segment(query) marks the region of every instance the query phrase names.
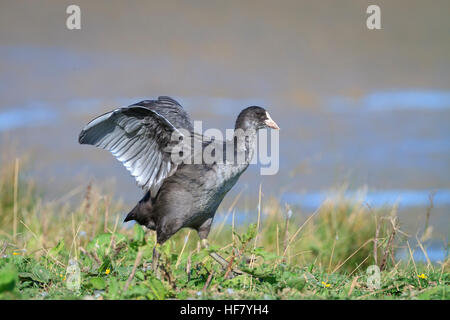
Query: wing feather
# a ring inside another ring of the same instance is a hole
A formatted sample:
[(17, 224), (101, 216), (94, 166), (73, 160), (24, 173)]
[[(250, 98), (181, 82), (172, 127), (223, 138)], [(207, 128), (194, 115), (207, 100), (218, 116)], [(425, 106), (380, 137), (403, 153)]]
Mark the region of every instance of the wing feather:
[[(146, 190), (151, 190), (152, 194), (156, 194), (164, 179), (173, 174), (177, 167), (171, 160), (169, 151), (177, 142), (171, 142), (172, 135), (176, 130), (177, 136), (182, 135), (169, 119), (180, 124), (190, 130), (190, 121), (186, 113), (176, 101), (167, 97), (160, 97), (157, 101), (149, 100), (127, 107), (119, 108), (100, 116), (88, 123), (79, 135), (79, 143), (84, 144), (89, 144), (109, 151), (120, 161), (136, 180), (138, 185)], [(180, 119), (175, 118), (177, 110), (181, 114)]]

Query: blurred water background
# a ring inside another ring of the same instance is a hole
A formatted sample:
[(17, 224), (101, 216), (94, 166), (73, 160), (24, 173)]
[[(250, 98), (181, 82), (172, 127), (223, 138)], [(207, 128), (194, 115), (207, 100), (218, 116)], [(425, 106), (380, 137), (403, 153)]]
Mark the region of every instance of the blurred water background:
[(265, 199), (273, 197), (306, 213), (312, 212), (334, 190), (344, 187), (347, 197), (363, 196), (371, 206), (397, 205), (404, 228), (414, 233), (424, 224), (430, 193), (435, 195), (430, 221), (435, 227), (435, 237), (448, 239), (450, 199), (450, 40), (450, 1), (377, 1), (382, 13), (382, 30), (368, 30), (365, 24), (368, 1), (346, 0), (330, 1), (77, 1), (82, 13), (82, 30), (68, 30), (65, 25), (67, 7), (72, 1), (0, 1), (0, 151), (13, 144), (18, 154), (32, 154), (25, 174), (34, 179), (48, 199), (58, 198), (81, 186), (85, 188), (90, 181), (103, 185), (131, 207), (143, 195), (124, 167), (107, 152), (78, 144), (78, 133), (89, 120), (118, 106), (166, 95), (176, 98), (196, 120), (203, 120), (203, 128), (232, 128), (239, 110), (254, 104), (267, 108), (280, 127), (280, 172), (273, 176), (260, 176), (258, 166), (252, 166), (226, 198), (220, 210), (225, 211), (238, 193), (244, 191), (237, 210), (254, 212), (261, 183)]

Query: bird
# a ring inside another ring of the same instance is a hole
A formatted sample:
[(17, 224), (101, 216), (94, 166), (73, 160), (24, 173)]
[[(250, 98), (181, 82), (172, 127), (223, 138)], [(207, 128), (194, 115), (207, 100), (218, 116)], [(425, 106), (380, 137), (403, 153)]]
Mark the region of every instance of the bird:
[[(153, 249), (152, 268), (155, 272), (158, 268), (159, 255), (159, 247), (178, 231), (183, 228), (190, 228), (197, 231), (203, 248), (208, 248), (209, 244), (207, 239), (217, 209), (227, 193), (236, 183), (241, 175), (248, 167), (256, 149), (257, 131), (263, 128), (280, 129), (267, 111), (260, 106), (250, 106), (240, 112), (235, 122), (233, 139), (222, 141), (194, 132), (194, 126), (188, 114), (176, 100), (167, 96), (161, 96), (154, 100), (145, 100), (126, 107), (121, 107), (99, 116), (88, 123), (81, 131), (78, 138), (79, 143), (90, 145), (110, 151), (128, 170), (145, 193), (143, 197), (126, 216), (124, 223), (133, 220), (151, 230), (156, 231), (156, 243)], [(207, 150), (213, 151), (209, 153), (215, 161), (194, 161), (197, 156)], [(228, 262), (213, 250), (210, 254), (224, 269), (228, 267)], [(237, 275), (242, 271), (232, 269)], [(195, 143), (201, 146), (195, 151)]]

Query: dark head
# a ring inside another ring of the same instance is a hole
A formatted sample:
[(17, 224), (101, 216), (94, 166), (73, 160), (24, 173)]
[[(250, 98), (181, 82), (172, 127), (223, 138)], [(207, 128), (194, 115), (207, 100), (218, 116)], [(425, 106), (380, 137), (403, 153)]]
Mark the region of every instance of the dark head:
[(275, 129), (279, 129), (278, 125), (274, 122), (267, 111), (263, 108), (256, 106), (251, 106), (241, 111), (241, 112), (237, 118), (235, 126), (235, 129), (242, 129), (245, 131), (249, 129), (254, 129), (256, 130), (269, 127)]
[(154, 229), (154, 223), (151, 218), (152, 214), (152, 202), (150, 196), (150, 192), (147, 192), (143, 198), (139, 202), (127, 215), (124, 221), (125, 222), (134, 220), (140, 224), (145, 226), (150, 229)]

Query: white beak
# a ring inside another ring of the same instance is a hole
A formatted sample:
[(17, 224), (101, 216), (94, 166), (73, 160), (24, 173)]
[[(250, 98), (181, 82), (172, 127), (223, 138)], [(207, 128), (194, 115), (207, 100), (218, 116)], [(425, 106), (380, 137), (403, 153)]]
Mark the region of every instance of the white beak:
[(281, 129), (278, 126), (273, 120), (270, 116), (268, 112), (266, 112), (267, 120), (265, 120), (265, 124), (269, 127), (277, 130)]

